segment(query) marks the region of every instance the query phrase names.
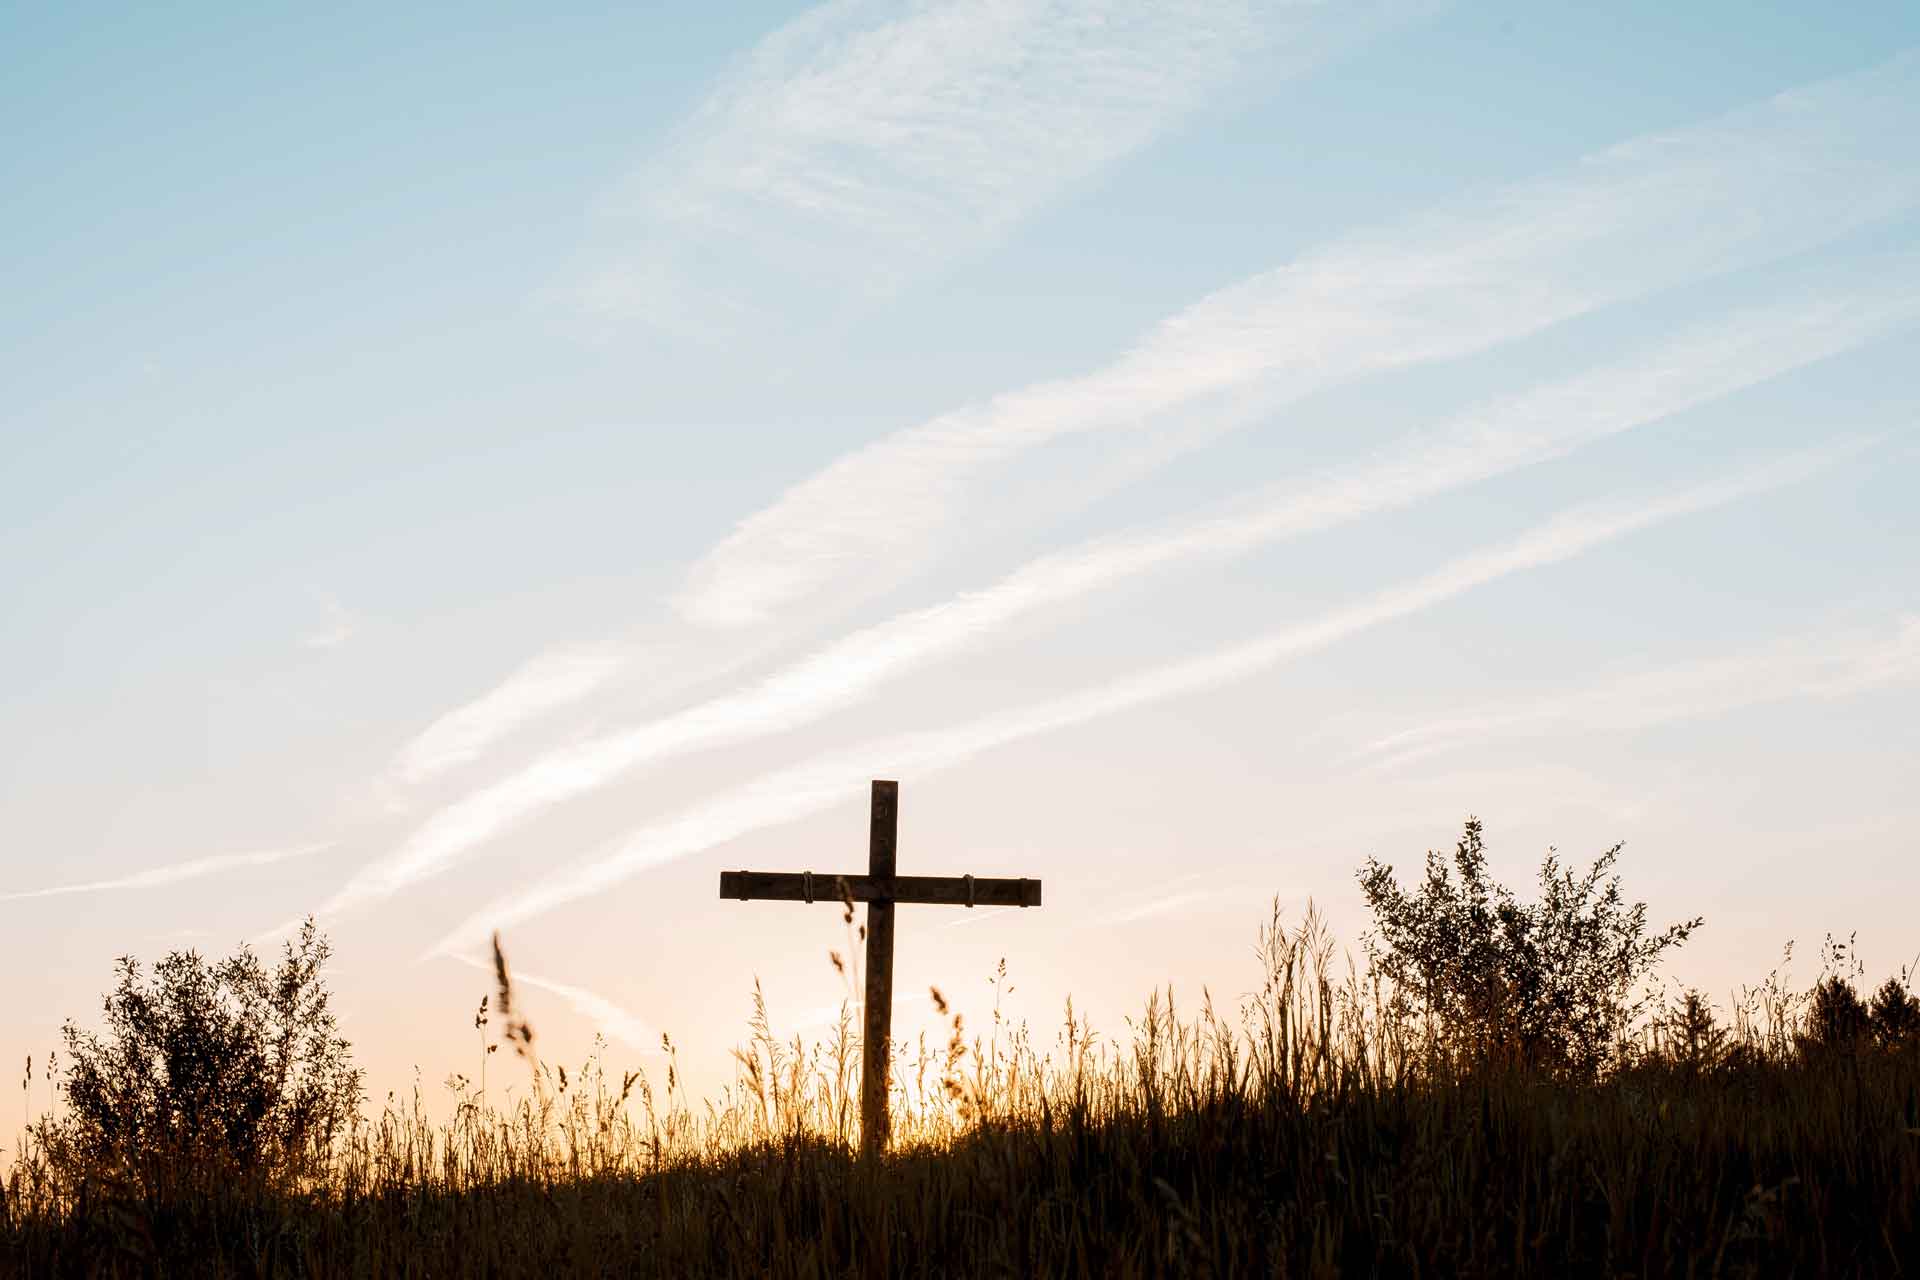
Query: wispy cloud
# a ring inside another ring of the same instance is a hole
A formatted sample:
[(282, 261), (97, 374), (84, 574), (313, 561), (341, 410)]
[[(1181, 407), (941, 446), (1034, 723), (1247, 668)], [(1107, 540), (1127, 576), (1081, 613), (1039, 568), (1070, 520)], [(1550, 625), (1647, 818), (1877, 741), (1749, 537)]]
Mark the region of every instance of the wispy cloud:
[[(573, 1010), (609, 1038), (647, 1054), (663, 1054), (661, 1032), (606, 997), (585, 988), (530, 974), (517, 967), (510, 972), (514, 985), (532, 987), (560, 997)], [(492, 965), (471, 957), (449, 953), (447, 957), (491, 974)]]
[(319, 627), (300, 636), (300, 643), (307, 648), (322, 650), (338, 647), (351, 639), (357, 628), (357, 621), (334, 595), (315, 589), (311, 594), (323, 612), (325, 620)]
[(249, 853), (208, 856), (149, 869), (125, 876), (0, 894), (0, 901), (15, 901), (78, 894), (156, 888), (236, 870), (270, 865), (320, 852), (332, 847), (335, 842), (324, 842), (283, 849)]
[(562, 646), (536, 655), (487, 692), (439, 716), (428, 727), (406, 743), (377, 787), (387, 796), (390, 812), (407, 811), (394, 788), (428, 783), (473, 762), (516, 733), (566, 707), (644, 681), (646, 699), (657, 702), (727, 676), (764, 657), (786, 638), (770, 632), (719, 643), (711, 634), (690, 636), (669, 630), (642, 640), (622, 639), (591, 646)]
[(1183, 561), (1235, 554), (1279, 539), (1325, 529), (1570, 451), (1587, 442), (1642, 425), (1844, 349), (1920, 313), (1920, 270), (1911, 259), (1880, 262), (1871, 286), (1730, 315), (1628, 359), (1484, 405), (1434, 429), (1397, 442), (1378, 457), (1267, 493), (1237, 511), (1042, 556), (990, 587), (862, 629), (743, 689), (650, 722), (559, 749), (439, 810), (392, 854), (364, 868), (324, 909), (332, 913), (393, 893), (449, 868), (469, 851), (541, 811), (609, 784), (635, 769), (670, 756), (783, 732), (853, 704), (892, 679), (978, 644), (1021, 618)]
[(1142, 892), (1131, 893), (1081, 923), (1079, 928), (1100, 929), (1123, 926), (1184, 912), (1205, 902), (1228, 898), (1244, 900), (1247, 894), (1254, 891), (1269, 892), (1264, 887), (1241, 883), (1202, 886), (1195, 883), (1207, 877), (1198, 873), (1173, 878)]
[(412, 784), (424, 782), (478, 757), (490, 744), (535, 718), (578, 701), (601, 689), (627, 662), (617, 653), (556, 652), (536, 656), (483, 696), (441, 716), (404, 747), (395, 763), (395, 772), (402, 781)]
[[(1265, 4), (1233, 0), (960, 0), (910, 5), (840, 0), (812, 8), (762, 40), (697, 108), (668, 144), (601, 209), (604, 230), (629, 241), (577, 288), (578, 301), (593, 313), (705, 334), (731, 331), (766, 310), (779, 282), (830, 284), (833, 295), (882, 295), (992, 241), (1036, 209), (1152, 140), (1251, 67), (1266, 79), (1306, 69), (1337, 47), (1429, 5), (1390, 0)], [(809, 289), (806, 305), (817, 308), (821, 290)]]
[(1000, 464), (1054, 441), (1091, 432), (1160, 440), (1158, 455), (1192, 446), (1326, 387), (1378, 370), (1464, 356), (1616, 301), (1815, 245), (1920, 202), (1920, 169), (1887, 163), (1920, 129), (1920, 56), (1907, 55), (1866, 72), (1815, 84), (1699, 126), (1636, 139), (1587, 157), (1569, 171), (1455, 201), (1417, 217), (1340, 240), (1287, 266), (1213, 294), (1162, 323), (1122, 357), (1092, 373), (1010, 392), (891, 435), (834, 462), (750, 517), (692, 568), (675, 606), (689, 620), (716, 627), (758, 623), (829, 588), (838, 594), (898, 579), (969, 514), (971, 488)]
[(1184, 884), (1191, 884), (1198, 876), (1179, 878), (1148, 892), (1131, 895), (1078, 925), (1081, 929), (1099, 930), (1130, 925), (1171, 915), (1185, 913), (1206, 903), (1226, 900), (1244, 903), (1249, 900), (1266, 901), (1276, 896), (1288, 900), (1305, 896), (1298, 889), (1286, 888), (1277, 891), (1268, 883), (1240, 882), (1203, 887), (1179, 888)]
[(1603, 543), (1681, 516), (1791, 483), (1859, 449), (1858, 443), (1790, 456), (1732, 476), (1629, 506), (1596, 505), (1570, 510), (1506, 545), (1464, 557), (1423, 578), (1386, 590), (1313, 622), (1285, 627), (1224, 650), (1162, 666), (1109, 685), (984, 718), (959, 727), (897, 737), (817, 759), (731, 790), (635, 833), (606, 854), (544, 877), (539, 884), (495, 900), (441, 940), (436, 950), (459, 950), (490, 932), (609, 888), (634, 874), (758, 830), (823, 810), (847, 797), (848, 778), (924, 775), (1010, 742), (1175, 697), (1229, 684), (1372, 627), (1404, 617), (1509, 574), (1562, 561)]
[(1004, 907), (969, 911), (959, 918), (948, 922), (940, 927), (944, 929), (954, 929), (974, 926), (994, 918), (1023, 910), (1019, 907)]
[(1900, 684), (1920, 683), (1920, 615), (1903, 617), (1889, 633), (1851, 629), (1822, 631), (1745, 652), (1619, 676), (1601, 682), (1443, 718), (1375, 740), (1355, 754), (1387, 769), (1452, 748), (1498, 737), (1523, 737), (1556, 730), (1580, 734), (1628, 731), (1657, 724), (1714, 715), (1757, 704), (1803, 698), (1836, 698)]

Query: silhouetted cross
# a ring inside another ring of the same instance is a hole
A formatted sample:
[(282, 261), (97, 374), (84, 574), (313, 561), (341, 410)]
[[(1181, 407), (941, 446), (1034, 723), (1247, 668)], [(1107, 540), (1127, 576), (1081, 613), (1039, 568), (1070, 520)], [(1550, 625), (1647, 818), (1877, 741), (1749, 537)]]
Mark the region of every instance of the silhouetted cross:
[(1041, 906), (1041, 883), (1038, 879), (895, 875), (899, 784), (876, 779), (872, 784), (869, 869), (866, 875), (837, 875), (832, 873), (727, 871), (720, 874), (721, 898), (839, 902), (845, 896), (868, 904), (866, 926), (866, 980), (862, 1093), (862, 1146), (874, 1155), (885, 1149), (889, 1130), (888, 1099), (894, 919), (894, 904), (903, 902), (954, 905)]

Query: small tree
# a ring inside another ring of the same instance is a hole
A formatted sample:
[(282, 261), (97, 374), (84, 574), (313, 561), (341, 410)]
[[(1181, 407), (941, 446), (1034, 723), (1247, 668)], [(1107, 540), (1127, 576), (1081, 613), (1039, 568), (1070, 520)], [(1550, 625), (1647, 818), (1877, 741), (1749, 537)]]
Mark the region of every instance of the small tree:
[(1601, 855), (1584, 875), (1562, 867), (1552, 850), (1540, 866), (1541, 900), (1523, 904), (1488, 873), (1481, 822), (1470, 817), (1451, 859), (1429, 851), (1424, 882), (1414, 894), (1401, 889), (1390, 866), (1370, 857), (1358, 875), (1375, 921), (1365, 938), (1367, 955), (1391, 986), (1398, 1009), (1426, 1023), (1436, 1047), (1471, 1061), (1499, 1056), (1546, 1068), (1591, 1076), (1610, 1061), (1621, 1038), (1645, 1005), (1631, 994), (1666, 951), (1683, 943), (1704, 921), (1698, 917), (1649, 936), (1646, 903), (1626, 906), (1612, 868), (1623, 846), (1617, 844)]
[(1658, 1052), (1684, 1075), (1697, 1076), (1715, 1071), (1726, 1061), (1732, 1048), (1730, 1031), (1717, 1020), (1709, 1003), (1697, 989), (1689, 988), (1683, 993), (1679, 1005), (1669, 1010), (1656, 1026)]
[(1869, 1009), (1846, 976), (1830, 973), (1821, 979), (1812, 990), (1803, 1031), (1796, 1039), (1803, 1054), (1813, 1054), (1852, 1051), (1862, 1044), (1870, 1030)]
[(69, 1064), (64, 1086), (69, 1112), (49, 1135), (56, 1150), (78, 1164), (149, 1180), (186, 1168), (268, 1172), (298, 1170), (324, 1151), (360, 1104), (361, 1072), (351, 1064), (350, 1044), (339, 1036), (320, 974), (331, 949), (310, 918), (270, 972), (248, 947), (215, 964), (190, 950), (167, 954), (146, 978), (132, 957), (120, 958), (118, 986), (104, 998), (105, 1034), (65, 1025), (62, 1032)]
[(1869, 1020), (1875, 1040), (1885, 1048), (1895, 1048), (1911, 1043), (1920, 1044), (1920, 999), (1909, 992), (1904, 981), (1898, 977), (1890, 977), (1876, 992), (1869, 1011)]

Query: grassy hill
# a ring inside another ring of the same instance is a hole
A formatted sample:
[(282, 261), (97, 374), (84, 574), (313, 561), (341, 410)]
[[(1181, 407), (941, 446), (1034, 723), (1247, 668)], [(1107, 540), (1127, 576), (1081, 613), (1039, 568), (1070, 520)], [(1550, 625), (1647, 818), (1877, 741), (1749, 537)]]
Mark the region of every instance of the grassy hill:
[(1072, 1016), (1049, 1045), (1006, 1026), (972, 1038), (955, 1018), (947, 1046), (902, 1046), (895, 1065), (895, 1148), (879, 1162), (855, 1152), (859, 1056), (850, 1018), (822, 1044), (777, 1043), (757, 1016), (732, 1088), (709, 1104), (683, 1097), (677, 1078), (605, 1077), (595, 1061), (572, 1073), (533, 1058), (531, 1032), (513, 1037), (534, 1087), (513, 1109), (491, 1108), (454, 1078), (461, 1104), (450, 1122), (430, 1124), (421, 1098), (397, 1099), (303, 1159), (239, 1164), (207, 1149), (143, 1149), (117, 1160), (89, 1159), (55, 1123), (42, 1121), (7, 1178), (0, 1220), (0, 1270), (16, 1275), (769, 1276), (1558, 1275), (1896, 1275), (1920, 1270), (1920, 1037), (1863, 1017), (1834, 1022), (1833, 982), (1795, 994), (1776, 975), (1745, 994), (1724, 1023), (1685, 997), (1648, 1012), (1601, 1072), (1577, 1072), (1448, 1035), (1363, 974), (1331, 972), (1332, 945), (1312, 920), (1289, 932), (1277, 920), (1261, 934), (1262, 986), (1237, 1010), (1177, 1009), (1170, 993), (1150, 998), (1125, 1041), (1102, 1039)]

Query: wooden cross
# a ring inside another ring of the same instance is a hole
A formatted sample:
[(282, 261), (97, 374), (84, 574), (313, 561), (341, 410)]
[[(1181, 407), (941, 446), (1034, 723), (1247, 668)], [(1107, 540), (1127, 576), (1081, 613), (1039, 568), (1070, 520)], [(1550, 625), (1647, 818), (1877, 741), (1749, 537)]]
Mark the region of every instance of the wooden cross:
[(853, 901), (867, 902), (864, 1055), (862, 1083), (862, 1146), (869, 1155), (883, 1152), (887, 1143), (894, 920), (894, 905), (901, 902), (973, 906), (980, 905), (1040, 907), (1041, 881), (1033, 879), (915, 876), (896, 876), (898, 783), (876, 779), (872, 782), (869, 869), (866, 875), (836, 875), (832, 873), (722, 871), (719, 892), (724, 899), (840, 902), (842, 883)]

